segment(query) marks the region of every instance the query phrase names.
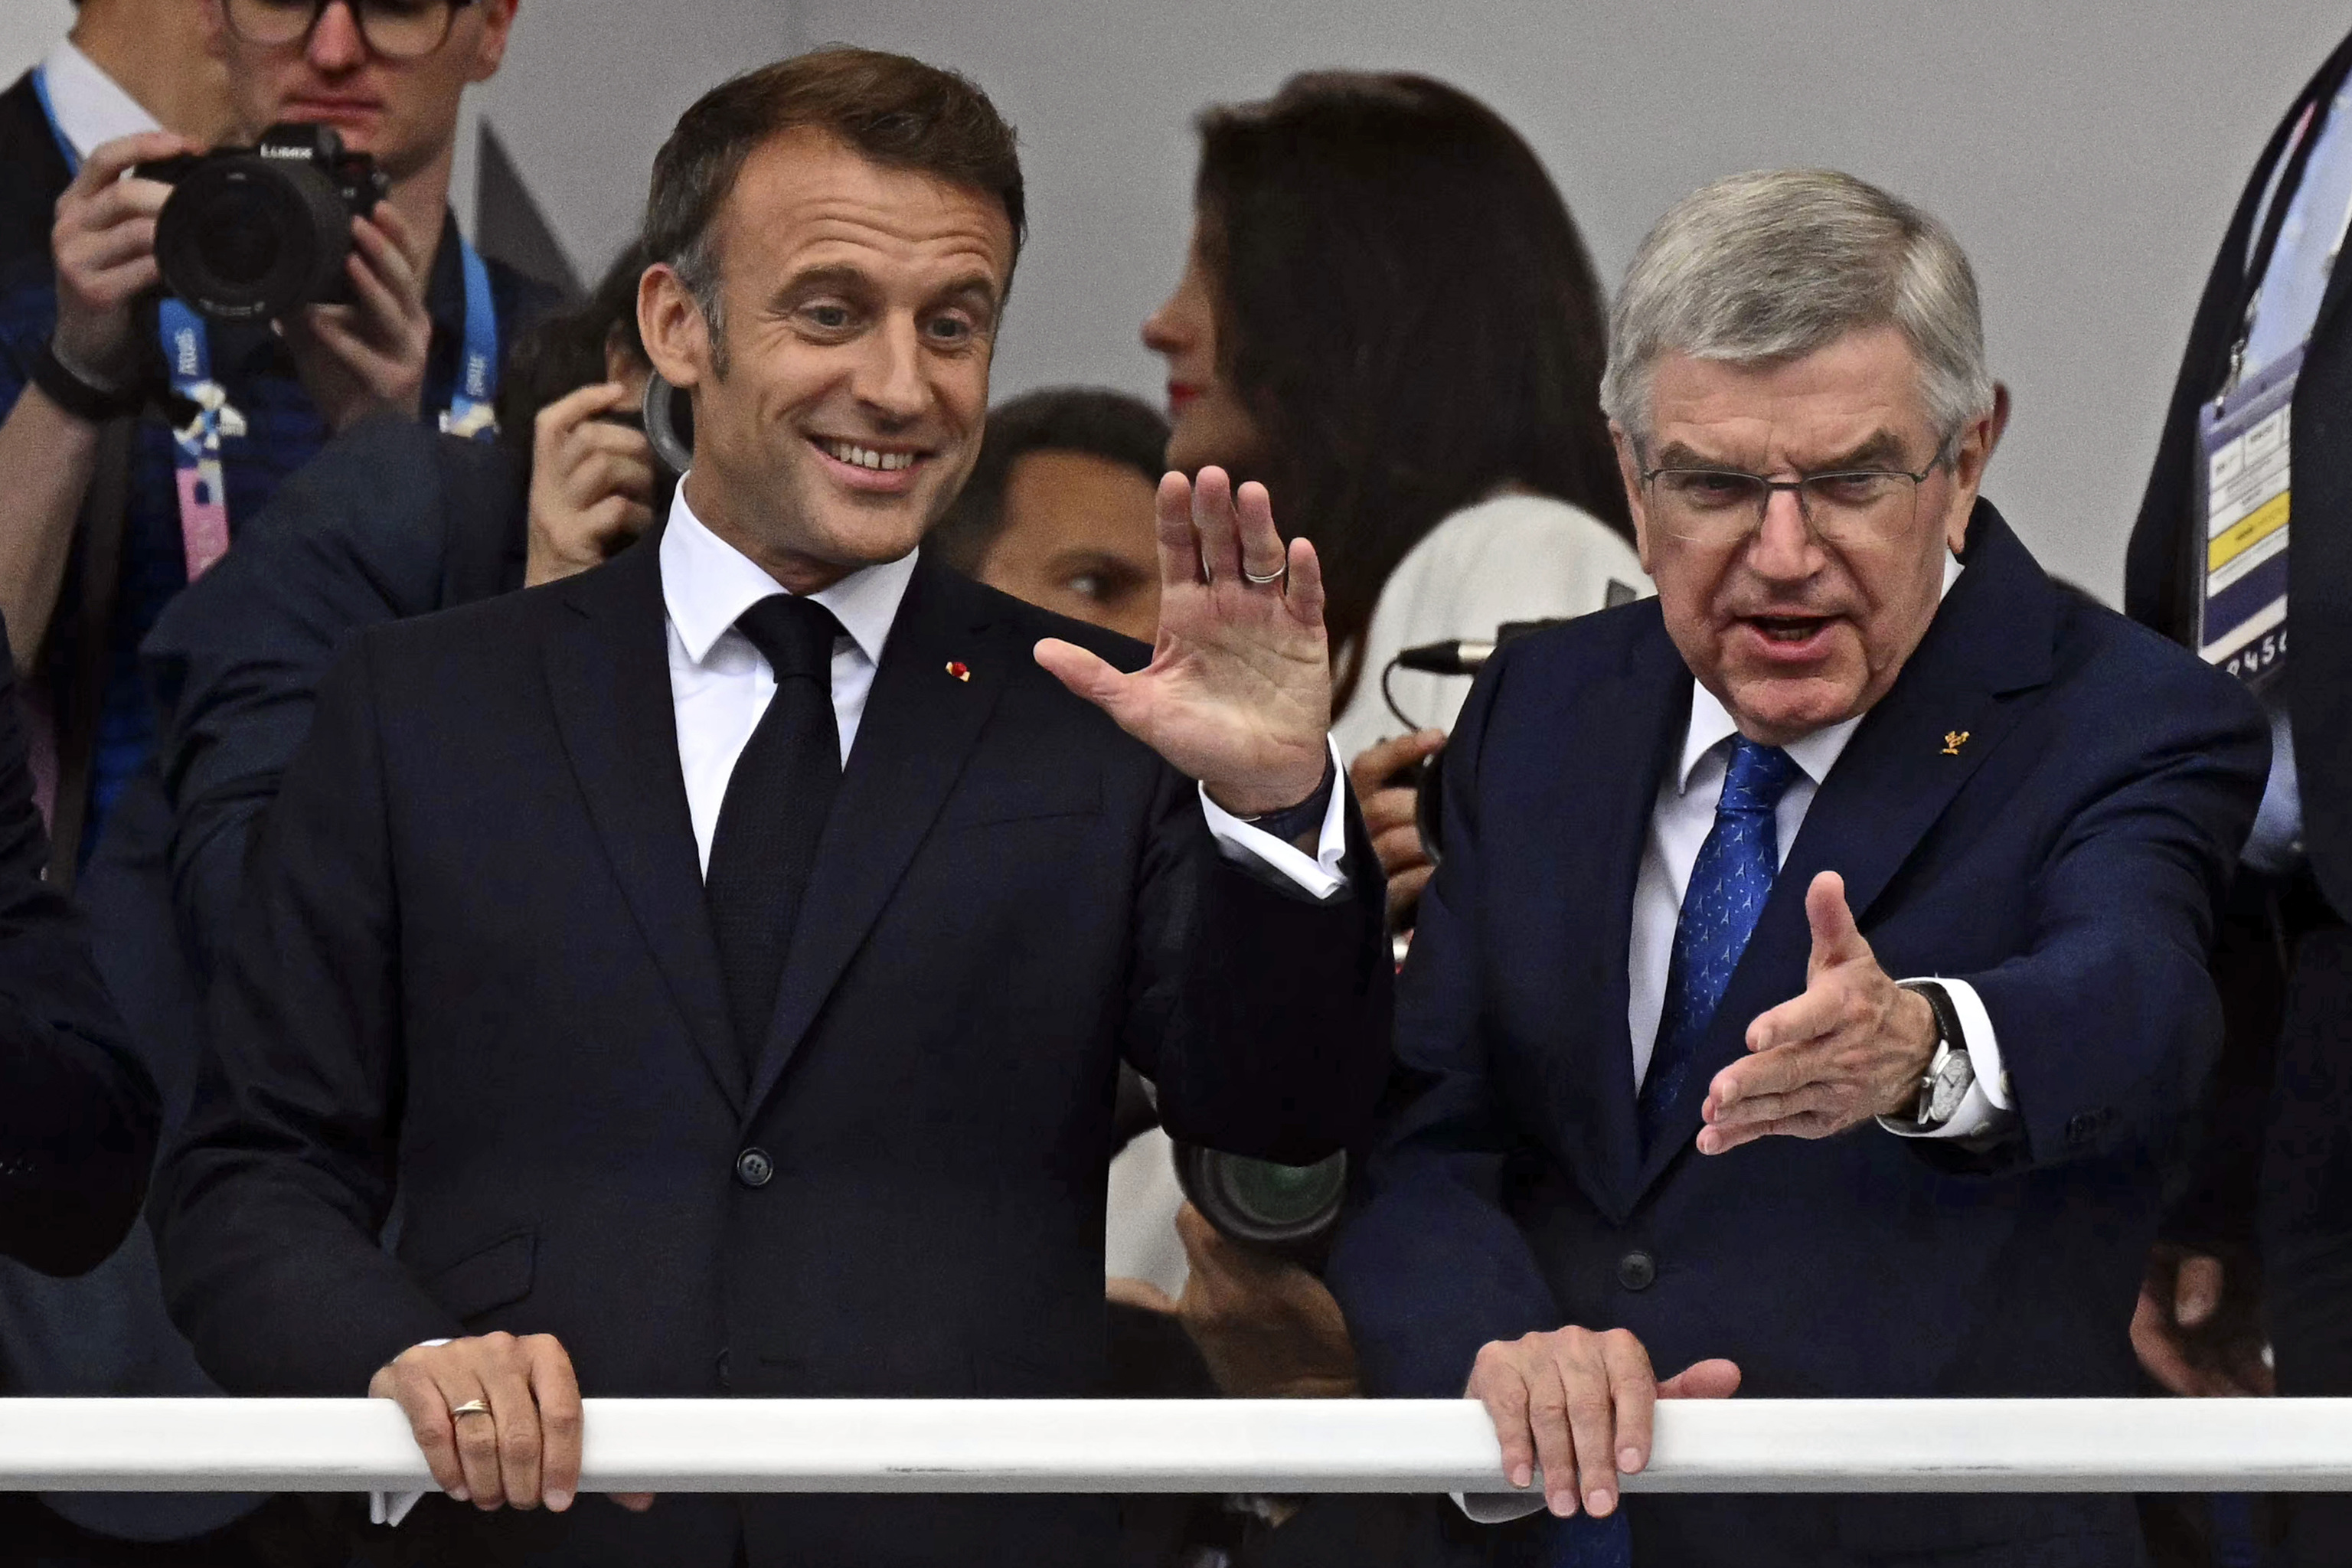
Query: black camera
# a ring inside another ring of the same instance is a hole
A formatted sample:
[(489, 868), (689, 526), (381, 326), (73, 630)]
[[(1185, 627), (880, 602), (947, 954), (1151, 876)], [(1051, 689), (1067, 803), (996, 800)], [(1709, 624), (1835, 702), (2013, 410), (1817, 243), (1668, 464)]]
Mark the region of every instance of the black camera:
[(1215, 1229), (1231, 1240), (1312, 1266), (1318, 1262), (1342, 1208), (1347, 1182), (1347, 1155), (1339, 1153), (1309, 1166), (1289, 1166), (1180, 1142), (1173, 1147), (1176, 1173), (1185, 1195)]
[(368, 215), (388, 193), (390, 182), (368, 154), (346, 152), (336, 131), (323, 126), (284, 122), (268, 129), (252, 148), (228, 147), (140, 165), (135, 175), (174, 185), (157, 219), (154, 253), (168, 290), (205, 316), (223, 321), (272, 320), (307, 304), (350, 302), (343, 266), (352, 247), (352, 219)]

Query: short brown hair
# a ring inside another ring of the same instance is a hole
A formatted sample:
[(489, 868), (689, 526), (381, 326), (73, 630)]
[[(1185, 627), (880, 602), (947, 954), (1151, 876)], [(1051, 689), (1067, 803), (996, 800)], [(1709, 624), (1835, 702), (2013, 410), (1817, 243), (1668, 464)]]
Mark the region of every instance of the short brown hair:
[(999, 199), (1013, 227), (1015, 258), (1025, 236), (1024, 192), (1013, 131), (978, 86), (961, 74), (900, 55), (835, 45), (779, 61), (736, 77), (706, 94), (686, 111), (656, 158), (642, 237), (648, 261), (670, 264), (697, 299), (715, 334), (720, 330), (717, 259), (710, 244), (710, 231), (747, 159), (759, 145), (791, 130), (815, 129), (830, 133), (877, 164), (923, 174)]

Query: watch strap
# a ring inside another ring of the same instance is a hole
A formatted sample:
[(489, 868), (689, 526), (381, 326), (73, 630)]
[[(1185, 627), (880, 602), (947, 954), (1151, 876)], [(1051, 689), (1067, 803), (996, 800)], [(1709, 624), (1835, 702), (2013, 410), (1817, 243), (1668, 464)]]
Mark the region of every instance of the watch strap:
[(147, 402), (145, 392), (136, 384), (116, 390), (95, 385), (58, 356), (53, 342), (44, 342), (29, 368), (29, 379), (58, 406), (74, 418), (94, 424), (138, 416)]
[(1939, 1118), (1932, 1112), (1938, 1081), (1953, 1056), (1960, 1058), (1964, 1069), (1968, 1065), (1968, 1041), (1948, 992), (1941, 984), (1931, 980), (1900, 982), (1901, 988), (1913, 992), (1927, 1003), (1937, 1028), (1938, 1047), (1922, 1080), (1914, 1113), (1914, 1125), (1924, 1131), (1940, 1126), (1947, 1118)]

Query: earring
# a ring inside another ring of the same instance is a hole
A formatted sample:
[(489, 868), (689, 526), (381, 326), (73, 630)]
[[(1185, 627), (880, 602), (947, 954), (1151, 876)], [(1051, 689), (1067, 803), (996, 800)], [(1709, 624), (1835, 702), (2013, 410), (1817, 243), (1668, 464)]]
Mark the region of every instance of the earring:
[[(674, 473), (682, 476), (692, 465), (691, 403), (678, 408), (677, 389), (657, 372), (649, 374), (641, 407), (645, 431), (658, 460)], [(679, 413), (684, 414), (688, 433), (682, 437), (677, 428)]]

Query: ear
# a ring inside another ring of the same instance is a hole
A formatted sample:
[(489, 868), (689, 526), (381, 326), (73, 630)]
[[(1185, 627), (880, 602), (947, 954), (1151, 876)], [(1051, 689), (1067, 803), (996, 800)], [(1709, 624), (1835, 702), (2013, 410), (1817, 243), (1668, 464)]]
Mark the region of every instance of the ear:
[(709, 326), (698, 301), (675, 269), (667, 263), (656, 263), (640, 277), (636, 311), (640, 331), (651, 366), (676, 388), (689, 389), (710, 378), (711, 347)]
[(1954, 490), (1948, 508), (1944, 530), (1947, 546), (1955, 556), (1964, 552), (1969, 523), (1987, 465), (2006, 427), (2011, 408), (2007, 385), (1996, 383), (1993, 406), (1963, 429), (1949, 467)]
[(515, 15), (520, 0), (481, 0), (482, 26), (477, 40), (474, 60), (467, 73), (467, 81), (474, 83), (487, 81), (501, 68)]
[(1609, 428), (1635, 531), (1636, 549), (1644, 573), (1654, 576), (1639, 458), (1633, 440), (1621, 425), (1612, 419)]

